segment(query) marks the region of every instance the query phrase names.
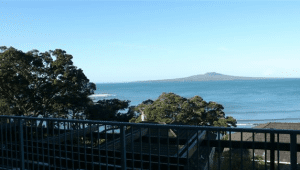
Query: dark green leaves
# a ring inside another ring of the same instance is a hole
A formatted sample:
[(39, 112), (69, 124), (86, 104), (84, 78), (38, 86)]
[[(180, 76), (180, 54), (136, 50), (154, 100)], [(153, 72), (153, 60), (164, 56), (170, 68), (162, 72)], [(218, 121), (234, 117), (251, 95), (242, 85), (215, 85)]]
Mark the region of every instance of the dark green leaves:
[[(89, 106), (85, 113), (86, 114), (88, 119), (93, 120), (113, 121), (118, 121), (127, 122), (133, 117), (134, 113), (134, 107), (128, 107), (130, 102), (129, 100), (124, 101), (117, 99), (112, 99), (110, 100), (100, 100), (93, 105)], [(129, 109), (127, 113), (120, 113), (119, 110), (124, 110), (128, 108), (128, 109)]]
[[(163, 122), (168, 124), (176, 122), (191, 125), (199, 125), (218, 126), (222, 126), (226, 127), (235, 126), (236, 128), (236, 120), (230, 116), (225, 118), (225, 114), (222, 110), (225, 108), (223, 106), (215, 102), (211, 102), (207, 103), (199, 96), (195, 96), (189, 99), (187, 99), (173, 93), (162, 93), (156, 101), (148, 100), (143, 102), (135, 108), (135, 111), (139, 112), (140, 114), (144, 113), (146, 117), (146, 121), (155, 122)], [(141, 122), (141, 118), (139, 116), (138, 118), (130, 120), (136, 122)]]
[[(84, 112), (92, 101), (88, 96), (92, 94), (96, 87), (94, 83), (91, 84), (81, 69), (77, 69), (77, 67), (73, 66), (72, 55), (69, 55), (64, 51), (60, 49), (43, 53), (38, 53), (39, 51), (34, 49), (26, 53), (19, 51), (12, 47), (8, 48), (4, 47), (0, 47), (3, 53), (0, 53), (0, 90), (1, 108), (0, 112), (3, 114), (9, 113), (17, 115), (25, 115), (32, 114), (35, 116), (41, 115), (45, 117), (50, 116), (57, 117), (66, 116), (71, 109), (73, 112), (73, 117), (78, 117), (80, 113)], [(55, 56), (56, 60), (52, 59), (51, 54)]]

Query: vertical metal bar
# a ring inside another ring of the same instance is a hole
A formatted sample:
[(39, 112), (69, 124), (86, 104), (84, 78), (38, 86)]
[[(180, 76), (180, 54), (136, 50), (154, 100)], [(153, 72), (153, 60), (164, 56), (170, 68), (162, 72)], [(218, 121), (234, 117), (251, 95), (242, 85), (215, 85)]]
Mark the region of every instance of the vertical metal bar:
[(20, 164), (21, 170), (25, 170), (24, 157), (24, 147), (23, 132), (23, 121), (21, 118), (19, 121), (19, 132), (20, 136), (19, 134), (20, 140)]
[(232, 145), (231, 134), (231, 130), (230, 128), (229, 134), (230, 148), (230, 155), (229, 159), (230, 157), (230, 163), (229, 161), (230, 165), (229, 163), (230, 170), (232, 170)]
[(16, 167), (18, 167), (18, 159), (17, 161), (18, 156), (17, 141), (17, 126), (16, 121), (18, 121), (19, 122), (17, 118), (14, 122), (14, 141), (16, 142), (14, 142), (16, 157)]
[[(98, 154), (99, 166), (100, 164), (101, 165), (101, 156), (100, 149), (101, 140), (99, 136), (100, 133), (99, 124), (97, 124), (97, 131), (98, 129), (97, 138), (98, 150)], [(100, 165), (100, 168), (101, 170), (101, 168), (102, 167)]]
[(266, 139), (267, 141), (267, 136), (265, 132), (265, 170), (267, 169), (267, 152), (266, 147), (267, 149), (267, 144)]
[(56, 161), (55, 156), (56, 158), (55, 153), (55, 145), (56, 147), (55, 142), (53, 139), (55, 139), (56, 135), (54, 131), (55, 127), (55, 121), (52, 121), (51, 125), (52, 125), (51, 129), (52, 127), (52, 134), (53, 134), (52, 138), (52, 142), (51, 143), (53, 147), (53, 156), (54, 166), (56, 169)]
[[(70, 135), (71, 147), (71, 151), (72, 165), (72, 170), (74, 170), (74, 142), (73, 138), (74, 140), (73, 136), (73, 132), (76, 130), (73, 128), (72, 129), (70, 132), (71, 136)], [(69, 123), (69, 130), (70, 128), (70, 121)], [(73, 125), (75, 125), (73, 127), (77, 124), (74, 123)]]
[(113, 156), (114, 166), (114, 170), (116, 169), (116, 165), (115, 154), (115, 132), (114, 131), (115, 127), (114, 125), (112, 130), (113, 140)]
[[(8, 123), (6, 122), (5, 128), (6, 126), (5, 130), (6, 128), (5, 139), (6, 143), (5, 141), (6, 147), (6, 155), (8, 158), (8, 148), (9, 150), (8, 145), (8, 133), (7, 128), (8, 130), (8, 125), (11, 125), (9, 124), (9, 120), (8, 118)], [(6, 159), (6, 164), (9, 165), (9, 161), (8, 163), (9, 159)]]
[(28, 151), (29, 153), (28, 144), (29, 146), (28, 141), (28, 132), (27, 125), (26, 125), (28, 120), (25, 120), (25, 131), (26, 139), (25, 137), (26, 141), (26, 157), (27, 167), (29, 167), (29, 158)]
[(278, 163), (277, 164), (278, 170), (280, 170), (279, 157), (280, 159), (279, 148), (279, 133), (277, 133), (277, 155), (278, 155), (277, 159)]
[(63, 124), (64, 124), (64, 142), (65, 140), (64, 144), (65, 154), (66, 164), (66, 168), (69, 169), (68, 164), (68, 157), (67, 142), (67, 137), (66, 139), (67, 135), (66, 130), (66, 125), (69, 125), (65, 123), (67, 123), (65, 120)]
[(242, 136), (243, 132), (241, 130), (241, 170), (243, 170), (243, 144), (242, 146), (243, 142), (243, 134)]
[(12, 131), (11, 124), (12, 126), (12, 122), (10, 119), (10, 123), (9, 126), (10, 124), (9, 128), (10, 136), (9, 134), (10, 138), (10, 143), (9, 141), (10, 145), (10, 149), (11, 148), (10, 150), (11, 156), (11, 162), (10, 160), (11, 164), (11, 168), (13, 169), (13, 154), (12, 141)]
[(141, 164), (141, 169), (143, 169), (143, 161), (142, 148), (142, 129), (140, 126), (140, 150)]
[(152, 169), (151, 155), (151, 130), (152, 129), (148, 128), (149, 134), (149, 168)]
[[(208, 146), (208, 150), (211, 154), (210, 149), (210, 131), (208, 131), (207, 134), (208, 139), (207, 142)], [(210, 156), (209, 158), (210, 154), (208, 154), (208, 170), (210, 170)], [(211, 155), (214, 156), (214, 155), (215, 154)], [(212, 147), (212, 149), (213, 149), (213, 148)]]
[(266, 140), (266, 133), (264, 133), (265, 135), (265, 170), (267, 170), (267, 154), (266, 145), (267, 147)]
[(125, 130), (124, 125), (120, 125), (120, 131), (121, 147), (121, 164), (122, 170), (126, 170), (127, 169), (126, 160), (127, 160), (126, 157), (126, 149)]
[[(37, 162), (41, 162), (39, 160), (39, 154), (38, 141), (39, 140), (38, 138), (39, 132), (38, 134), (38, 129), (37, 125), (38, 127), (37, 121), (36, 119), (35, 129), (36, 133), (36, 145), (37, 149), (36, 147), (37, 153)], [(38, 169), (41, 169), (39, 167), (38, 165)]]
[(290, 152), (291, 150), (290, 155), (291, 153), (290, 157), (291, 161), (290, 160), (291, 164), (291, 168), (292, 170), (296, 170), (297, 168), (297, 144), (296, 146), (297, 138), (296, 139), (297, 134), (295, 133), (291, 133), (290, 136)]
[(271, 165), (270, 166), (271, 170), (274, 170), (275, 166), (274, 168), (274, 162), (275, 158), (274, 149), (275, 145), (274, 147), (274, 132), (273, 131), (275, 130), (272, 130), (271, 134), (270, 132), (270, 138), (271, 142), (270, 140), (271, 144), (270, 155), (270, 159), (271, 163), (270, 161)]
[[(48, 159), (48, 163), (50, 166), (50, 153), (49, 140), (50, 136), (49, 135), (49, 120), (45, 121), (47, 122), (46, 126), (47, 124), (47, 145)], [(49, 166), (48, 168), (50, 168)]]
[[(62, 158), (61, 149), (62, 151), (61, 143), (60, 134), (61, 136), (60, 131), (60, 123), (62, 122), (58, 121), (58, 134), (59, 148), (59, 161), (60, 165), (59, 163), (60, 170), (62, 170)], [(65, 151), (65, 154), (68, 154), (66, 152), (68, 151)]]
[(83, 135), (84, 149), (84, 157), (85, 165), (85, 169), (87, 169), (87, 162), (86, 153), (87, 155), (86, 150), (86, 132), (85, 123), (83, 123)]
[(80, 138), (79, 133), (80, 127), (80, 123), (78, 123), (77, 130), (77, 147), (78, 161), (79, 165), (78, 165), (80, 170), (81, 167), (81, 163), (80, 158), (81, 155), (80, 154)]
[(160, 128), (158, 128), (158, 164), (159, 170), (161, 169), (161, 167), (160, 164), (161, 166), (160, 155), (161, 151), (159, 150), (161, 149), (160, 144)]
[[(90, 132), (91, 136), (90, 134), (91, 144), (91, 153), (92, 163), (91, 161), (92, 165), (92, 169), (94, 169), (94, 157), (93, 150), (94, 150), (93, 146), (94, 142), (93, 144), (94, 140), (93, 139), (93, 132), (91, 128), (92, 127), (92, 124), (90, 124), (89, 128), (90, 126)], [(94, 124), (93, 124), (94, 127), (96, 125)]]
[(252, 155), (253, 161), (252, 162), (253, 168), (252, 169), (254, 170), (255, 169), (255, 165), (254, 162), (255, 164), (254, 150), (255, 145), (254, 140), (255, 136), (254, 138), (254, 132), (252, 132), (252, 139), (253, 137), (252, 142)]
[(180, 129), (177, 129), (177, 170), (179, 170), (179, 136), (180, 132), (179, 134)]
[(132, 169), (134, 169), (134, 155), (133, 142), (133, 126), (131, 126), (131, 146), (132, 160)]
[[(168, 170), (170, 169), (170, 161), (169, 163), (170, 158), (168, 157), (170, 157), (169, 152), (169, 133), (170, 129), (167, 129), (167, 152), (168, 166)], [(188, 164), (188, 169), (189, 167), (189, 162)]]
[(134, 169), (134, 147), (133, 134), (133, 126), (131, 126), (131, 144), (132, 158), (132, 169)]
[[(197, 128), (197, 169), (201, 168), (199, 166), (199, 131)], [(201, 132), (203, 132), (202, 130)]]
[[(45, 156), (44, 149), (44, 144), (43, 139), (44, 141), (43, 137), (44, 139), (43, 126), (42, 124), (41, 131), (41, 139), (42, 143), (41, 141), (42, 151), (42, 161), (45, 162), (45, 161), (44, 154)], [(43, 169), (45, 169), (45, 165), (43, 162)]]
[[(30, 128), (31, 132), (31, 137), (30, 135), (31, 139), (30, 137), (31, 147), (31, 158), (32, 156), (31, 162), (34, 163), (32, 161), (34, 160), (33, 145), (33, 128), (34, 122), (33, 124), (34, 120), (31, 120), (31, 124)], [(33, 170), (34, 168), (33, 163), (32, 165)]]
[(107, 138), (107, 125), (105, 125), (105, 144), (106, 158), (106, 169), (108, 170), (108, 154), (107, 141), (108, 143)]
[(187, 169), (189, 169), (189, 157), (188, 159), (189, 151), (189, 141), (188, 143), (189, 139), (189, 132), (188, 129), (186, 135), (187, 147), (186, 145), (187, 153), (187, 157), (186, 155), (187, 163)]
[[(5, 145), (3, 142), (3, 137), (4, 139), (3, 132), (3, 127), (2, 129), (3, 125), (2, 122), (3, 124), (3, 119), (0, 119), (1, 121), (1, 153), (2, 157), (4, 154), (3, 153), (3, 148), (4, 150), (6, 146)], [(4, 164), (4, 159), (0, 159), (3, 161), (1, 161), (3, 166)]]
[(220, 129), (218, 129), (218, 169), (220, 170), (221, 168), (221, 159), (220, 161), (221, 153), (220, 140)]

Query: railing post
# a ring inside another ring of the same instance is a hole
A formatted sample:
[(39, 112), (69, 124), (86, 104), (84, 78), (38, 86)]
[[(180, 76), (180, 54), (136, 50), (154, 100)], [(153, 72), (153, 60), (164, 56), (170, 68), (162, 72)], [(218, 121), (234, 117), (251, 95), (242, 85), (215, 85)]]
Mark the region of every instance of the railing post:
[(270, 136), (271, 147), (270, 152), (270, 162), (271, 160), (270, 164), (272, 164), (270, 166), (271, 170), (274, 170), (275, 169), (274, 162), (275, 158), (274, 149), (275, 148), (274, 141), (275, 139), (273, 131), (272, 133), (271, 131)]
[(126, 162), (127, 164), (126, 155), (126, 149), (125, 130), (127, 128), (124, 128), (124, 125), (120, 125), (120, 131), (121, 147), (121, 164), (122, 170), (126, 170), (127, 168)]
[(297, 168), (297, 150), (296, 141), (297, 143), (296, 135), (298, 134), (294, 133), (291, 133), (290, 136), (290, 155), (291, 153), (290, 157), (291, 161), (290, 159), (291, 163), (291, 170), (296, 170)]
[(20, 145), (20, 166), (21, 170), (25, 170), (24, 163), (24, 148), (23, 133), (23, 120), (21, 119), (19, 119), (19, 129)]

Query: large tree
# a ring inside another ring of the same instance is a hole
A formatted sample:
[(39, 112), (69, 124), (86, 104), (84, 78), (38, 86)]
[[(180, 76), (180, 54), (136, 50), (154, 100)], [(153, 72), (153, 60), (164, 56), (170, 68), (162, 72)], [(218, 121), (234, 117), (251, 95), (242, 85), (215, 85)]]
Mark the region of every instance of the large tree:
[[(113, 99), (107, 100), (103, 99), (105, 100), (100, 100), (95, 103), (94, 105), (90, 105), (86, 110), (85, 114), (89, 120), (95, 120), (112, 121), (116, 121), (129, 122), (129, 121), (134, 115), (134, 106), (129, 107), (130, 100), (125, 100)], [(122, 113), (118, 111), (122, 110), (126, 110), (124, 109), (128, 109), (127, 113)]]
[[(173, 93), (162, 93), (156, 101), (148, 100), (143, 102), (139, 105), (135, 107), (135, 111), (145, 115), (147, 121), (157, 122), (161, 122), (169, 124), (176, 122), (185, 124), (190, 125), (218, 126), (229, 127), (233, 126), (236, 127), (236, 120), (232, 117), (225, 117), (225, 113), (223, 111), (223, 106), (215, 102), (210, 101), (209, 103), (203, 100), (200, 96), (196, 96), (192, 98), (188, 99), (180, 96)], [(141, 122), (141, 115), (136, 118), (129, 120), (136, 123)]]
[[(14, 115), (28, 115), (48, 117), (66, 117), (70, 109), (73, 113), (72, 118), (79, 118), (80, 116), (92, 102), (92, 101), (88, 96), (95, 93), (96, 87), (95, 83), (90, 83), (82, 70), (74, 66), (72, 60), (73, 56), (65, 53), (67, 52), (60, 49), (38, 54), (38, 50), (34, 50), (24, 53), (12, 47), (8, 48), (3, 45), (0, 49), (5, 52), (0, 53), (0, 113), (4, 114), (8, 113)], [(51, 54), (56, 57), (56, 61), (52, 59)]]

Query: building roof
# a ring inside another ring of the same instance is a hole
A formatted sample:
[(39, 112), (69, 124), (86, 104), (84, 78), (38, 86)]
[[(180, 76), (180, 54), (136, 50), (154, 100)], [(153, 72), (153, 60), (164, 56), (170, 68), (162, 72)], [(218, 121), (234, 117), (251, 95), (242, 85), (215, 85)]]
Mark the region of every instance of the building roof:
[[(166, 156), (168, 155), (173, 157), (177, 157), (177, 155), (181, 149), (184, 149), (184, 145), (177, 145), (177, 142), (174, 142), (174, 140), (170, 141), (170, 143), (165, 143), (163, 142), (159, 144), (156, 142), (151, 142), (151, 144), (147, 141), (151, 138), (156, 138), (155, 141), (159, 138), (163, 140), (167, 141), (167, 138), (172, 139), (183, 139), (187, 141), (193, 136), (197, 134), (197, 130), (186, 130), (166, 129), (160, 129), (159, 132), (157, 128), (150, 128), (150, 131), (147, 127), (143, 129), (147, 129), (147, 132), (140, 137), (139, 132), (137, 138), (132, 141), (128, 140), (126, 143), (126, 151), (131, 154), (133, 150), (134, 153), (145, 153), (149, 154), (151, 151), (151, 155), (157, 155)], [(189, 160), (190, 162), (190, 168), (195, 168), (199, 165), (201, 168), (199, 169), (204, 169), (205, 165), (207, 167), (208, 157), (214, 153), (214, 148), (202, 147), (200, 149), (196, 149), (191, 156)], [(114, 150), (120, 150), (121, 145), (114, 145)], [(217, 135), (209, 133), (211, 139), (215, 139)], [(140, 128), (134, 126), (133, 131), (140, 131)], [(148, 123), (152, 124), (154, 122), (142, 122), (144, 123)], [(131, 133), (130, 129), (127, 133)], [(104, 146), (106, 143), (101, 144)], [(179, 158), (182, 156), (180, 154)], [(186, 158), (185, 156), (181, 158)], [(157, 124), (159, 123), (154, 123)]]
[[(288, 123), (268, 122), (270, 123), (262, 124), (254, 127), (252, 128), (272, 129), (270, 128), (277, 129), (283, 129), (300, 130), (300, 123)], [(290, 152), (288, 151), (279, 151), (279, 161), (282, 162), (290, 163)], [(290, 143), (290, 135), (288, 134), (279, 134), (279, 142), (282, 143)], [(263, 142), (265, 142), (265, 134), (263, 133), (253, 133), (255, 134), (254, 139), (254, 141)], [(252, 133), (250, 132), (243, 132), (243, 141), (253, 141)], [(231, 140), (234, 141), (241, 141), (241, 132), (237, 132), (231, 135)], [(264, 157), (262, 158), (265, 159), (265, 150), (257, 149), (254, 150), (255, 155), (259, 155)], [(270, 134), (266, 133), (266, 142), (270, 142)], [(300, 154), (298, 151), (297, 156), (297, 163), (299, 163), (300, 165)], [(270, 161), (270, 151), (267, 151), (267, 161)], [(297, 144), (300, 144), (300, 135), (297, 135)], [(275, 161), (277, 161), (277, 150), (275, 150)], [(253, 151), (252, 149), (248, 149), (248, 150), (252, 156)], [(277, 134), (275, 134), (275, 144), (277, 141)], [(224, 148), (224, 151), (228, 151), (230, 149), (228, 148)]]

